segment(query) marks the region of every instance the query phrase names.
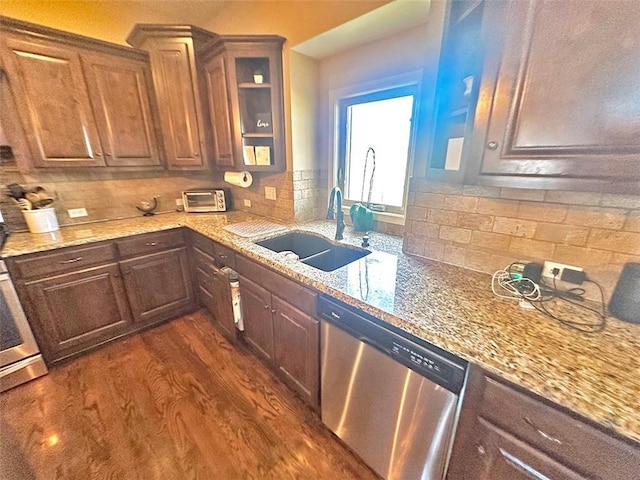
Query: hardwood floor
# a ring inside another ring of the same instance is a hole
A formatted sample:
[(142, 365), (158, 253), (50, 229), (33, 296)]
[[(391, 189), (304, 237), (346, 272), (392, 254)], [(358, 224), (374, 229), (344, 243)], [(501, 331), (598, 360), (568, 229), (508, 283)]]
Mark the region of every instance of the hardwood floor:
[(212, 326), (206, 313), (200, 311), (111, 345), (53, 370), (46, 376), (0, 395), (0, 478), (5, 479), (224, 479), (376, 479), (376, 475), (354, 456), (323, 427), (318, 415), (309, 409), (272, 375), (269, 370), (243, 348), (230, 345)]

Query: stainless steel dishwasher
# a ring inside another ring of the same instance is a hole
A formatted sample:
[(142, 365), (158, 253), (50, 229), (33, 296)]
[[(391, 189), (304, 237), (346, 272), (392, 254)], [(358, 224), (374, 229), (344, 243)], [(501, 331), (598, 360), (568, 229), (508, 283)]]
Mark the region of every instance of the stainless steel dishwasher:
[(458, 398), (463, 385), (467, 366), (466, 362), (440, 349), (365, 314), (327, 297), (321, 297), (319, 303), (321, 321), (321, 405), (322, 421), (375, 471), (387, 480), (442, 479), (446, 471), (458, 412)]

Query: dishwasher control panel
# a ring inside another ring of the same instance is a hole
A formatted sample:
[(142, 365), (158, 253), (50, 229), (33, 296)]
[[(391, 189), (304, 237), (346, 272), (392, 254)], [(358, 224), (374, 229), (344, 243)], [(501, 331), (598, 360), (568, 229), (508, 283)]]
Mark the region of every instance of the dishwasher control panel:
[(396, 332), (391, 325), (386, 325), (381, 320), (370, 318), (363, 312), (356, 312), (350, 307), (342, 304), (335, 300), (321, 297), (318, 306), (318, 310), (321, 318), (335, 325), (360, 341), (384, 353), (419, 374), (432, 380), (454, 393), (459, 393), (463, 385), (466, 368), (466, 362), (432, 345), (405, 332)]
[(438, 362), (419, 352), (409, 346), (403, 345), (393, 340), (392, 352), (397, 356), (402, 357), (417, 367), (431, 370), (440, 374), (444, 374), (444, 370), (446, 370), (446, 366), (442, 365)]

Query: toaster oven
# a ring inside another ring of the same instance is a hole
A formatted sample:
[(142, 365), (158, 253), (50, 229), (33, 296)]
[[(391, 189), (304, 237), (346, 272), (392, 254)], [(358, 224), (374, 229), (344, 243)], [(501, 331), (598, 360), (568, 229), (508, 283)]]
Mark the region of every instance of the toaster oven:
[(209, 190), (201, 190), (183, 191), (182, 196), (184, 208), (185, 212), (227, 212), (230, 208), (230, 193), (228, 189), (213, 189)]

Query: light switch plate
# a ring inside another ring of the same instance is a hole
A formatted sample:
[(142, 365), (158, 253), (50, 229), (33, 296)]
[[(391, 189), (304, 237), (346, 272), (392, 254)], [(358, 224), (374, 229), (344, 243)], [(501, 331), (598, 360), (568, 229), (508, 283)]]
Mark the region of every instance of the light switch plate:
[(68, 209), (67, 211), (69, 218), (75, 218), (88, 216), (88, 214), (86, 208), (77, 208), (73, 209)]
[(274, 187), (265, 186), (265, 198), (271, 200), (276, 200), (276, 188)]

